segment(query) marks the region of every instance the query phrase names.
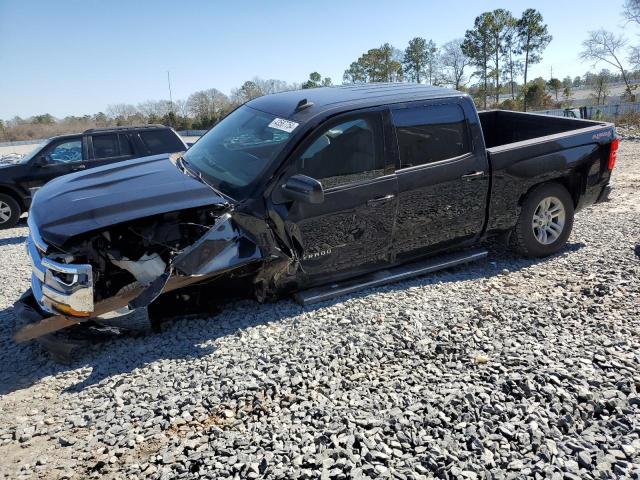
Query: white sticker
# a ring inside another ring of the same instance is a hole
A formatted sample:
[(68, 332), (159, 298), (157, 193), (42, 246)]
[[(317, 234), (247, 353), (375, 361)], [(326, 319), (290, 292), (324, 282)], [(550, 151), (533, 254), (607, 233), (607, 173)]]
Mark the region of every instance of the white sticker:
[(295, 122), (284, 119), (279, 118), (275, 118), (268, 126), (268, 127), (291, 133), (299, 124)]

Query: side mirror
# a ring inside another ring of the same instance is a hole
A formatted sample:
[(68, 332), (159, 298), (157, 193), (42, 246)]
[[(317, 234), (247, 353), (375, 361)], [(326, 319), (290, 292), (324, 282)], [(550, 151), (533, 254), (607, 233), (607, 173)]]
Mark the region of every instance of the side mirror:
[(282, 187), (282, 189), (284, 196), (291, 200), (297, 200), (305, 203), (316, 204), (322, 203), (324, 200), (324, 194), (322, 184), (317, 180), (304, 175), (299, 174), (290, 177)]
[(49, 162), (49, 158), (50, 159), (49, 155), (40, 155), (36, 158), (35, 163), (35, 165), (38, 166), (44, 166), (51, 162)]

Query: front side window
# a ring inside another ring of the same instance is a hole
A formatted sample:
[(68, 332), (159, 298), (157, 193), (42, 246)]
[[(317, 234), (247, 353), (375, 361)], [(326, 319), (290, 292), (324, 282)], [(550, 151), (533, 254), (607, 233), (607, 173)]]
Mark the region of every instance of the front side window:
[(69, 163), (82, 161), (82, 141), (79, 139), (75, 140), (65, 141), (54, 146), (46, 156), (48, 163)]
[(118, 144), (118, 139), (116, 134), (111, 134), (109, 135), (105, 135), (93, 136), (92, 141), (93, 145), (94, 157), (96, 159), (101, 159), (115, 157), (119, 155)]
[(470, 152), (471, 148), (467, 127), (463, 110), (457, 105), (452, 104), (448, 105), (436, 105), (397, 109), (392, 111), (393, 122), (396, 130), (400, 159), (400, 168), (406, 168), (430, 163), (457, 157)]
[(268, 169), (285, 146), (298, 124), (252, 108), (245, 105), (233, 111), (208, 132), (184, 154), (184, 159), (189, 166), (198, 170), (213, 187), (234, 198), (241, 199), (247, 195), (264, 172)]
[(371, 115), (365, 117), (353, 119), (331, 127), (322, 132), (303, 153), (297, 161), (298, 172), (320, 181), (325, 189), (368, 180), (384, 175), (383, 141), (379, 115)]

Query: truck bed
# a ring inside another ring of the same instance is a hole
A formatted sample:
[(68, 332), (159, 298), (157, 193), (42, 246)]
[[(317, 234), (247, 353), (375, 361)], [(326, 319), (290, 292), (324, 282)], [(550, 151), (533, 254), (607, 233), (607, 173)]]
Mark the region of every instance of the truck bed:
[(495, 152), (504, 150), (506, 148), (520, 148), (550, 140), (556, 140), (560, 137), (570, 136), (579, 133), (584, 133), (583, 129), (599, 129), (599, 127), (611, 126), (604, 122), (552, 116), (520, 112), (496, 110), (478, 112), (482, 128), (486, 148)]
[[(512, 227), (518, 215), (521, 195), (534, 185), (557, 178), (571, 186), (573, 182), (579, 184), (580, 196), (587, 203), (593, 203), (601, 191), (601, 185), (591, 185), (582, 181), (592, 173), (605, 172), (610, 143), (615, 136), (615, 128), (611, 123), (519, 112), (492, 110), (479, 113), (492, 179), (487, 231), (506, 230)], [(594, 159), (598, 159), (601, 166), (597, 172), (589, 172)]]

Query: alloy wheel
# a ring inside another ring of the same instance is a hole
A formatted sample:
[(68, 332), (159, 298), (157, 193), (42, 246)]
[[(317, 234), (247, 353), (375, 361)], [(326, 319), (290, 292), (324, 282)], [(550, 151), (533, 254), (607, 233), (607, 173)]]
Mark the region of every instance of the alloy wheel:
[(10, 206), (6, 203), (2, 201), (0, 201), (0, 224), (7, 222), (11, 217), (12, 213)]
[(541, 200), (534, 212), (532, 223), (532, 227), (534, 235), (537, 241), (544, 245), (549, 245), (555, 242), (560, 236), (564, 230), (566, 215), (565, 209), (563, 203), (557, 197), (551, 196)]

